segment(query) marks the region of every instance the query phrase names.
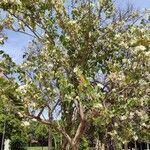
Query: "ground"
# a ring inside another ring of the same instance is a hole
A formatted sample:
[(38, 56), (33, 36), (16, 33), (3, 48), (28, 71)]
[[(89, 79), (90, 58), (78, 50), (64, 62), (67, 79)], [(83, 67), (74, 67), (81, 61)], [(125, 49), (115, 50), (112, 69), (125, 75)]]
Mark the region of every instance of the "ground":
[(42, 147), (28, 147), (28, 150), (49, 150), (47, 149), (49, 148), (45, 147), (42, 149)]

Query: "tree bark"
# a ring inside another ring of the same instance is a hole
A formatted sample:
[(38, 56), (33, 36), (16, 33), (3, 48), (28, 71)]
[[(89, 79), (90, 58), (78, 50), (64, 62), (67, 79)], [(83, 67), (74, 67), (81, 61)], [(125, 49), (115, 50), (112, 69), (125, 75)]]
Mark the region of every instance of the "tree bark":
[(128, 143), (124, 144), (124, 149), (127, 150), (128, 150), (128, 144), (126, 144)]
[(5, 149), (4, 148), (5, 136), (6, 125), (6, 121), (4, 121), (4, 125), (2, 137), (1, 148), (1, 150)]
[(48, 150), (52, 150), (52, 133), (50, 125), (49, 124), (48, 131), (49, 129), (48, 142)]
[(149, 150), (150, 149), (149, 144), (148, 142), (147, 144), (147, 150)]
[(80, 146), (80, 144), (78, 143), (73, 145), (72, 146), (72, 150), (79, 150)]
[(105, 150), (105, 145), (98, 139), (97, 138), (96, 143), (95, 150)]
[(61, 150), (67, 150), (68, 142), (66, 139), (66, 138), (63, 137), (61, 147), (60, 146)]
[(98, 138), (96, 140), (95, 150), (100, 150), (100, 142)]
[(134, 146), (135, 144), (135, 150), (138, 150), (137, 146), (137, 142), (135, 140)]
[[(48, 127), (48, 150), (52, 150), (53, 149), (52, 144), (52, 130), (50, 124)], [(48, 114), (49, 116), (49, 121), (52, 121), (53, 117), (52, 116), (51, 111), (50, 109), (48, 113), (50, 114)]]
[(105, 149), (108, 150), (116, 150), (116, 145), (115, 141), (111, 139), (111, 136), (109, 136), (106, 138), (105, 145)]

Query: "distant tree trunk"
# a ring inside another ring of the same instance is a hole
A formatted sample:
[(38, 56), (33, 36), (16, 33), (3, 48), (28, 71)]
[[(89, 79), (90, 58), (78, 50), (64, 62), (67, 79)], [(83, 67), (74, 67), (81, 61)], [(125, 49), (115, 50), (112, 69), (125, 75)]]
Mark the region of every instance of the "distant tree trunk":
[(147, 150), (150, 150), (149, 143), (147, 143)]
[(128, 143), (124, 144), (124, 149), (127, 150), (128, 150), (128, 144), (126, 144)]
[(60, 146), (61, 150), (67, 150), (68, 142), (64, 137), (62, 140), (61, 148)]
[(96, 140), (95, 150), (100, 150), (100, 142), (98, 138)]
[(105, 149), (108, 150), (116, 150), (116, 144), (114, 140), (112, 140), (110, 135), (108, 135), (107, 139), (106, 137), (105, 145)]
[(4, 148), (5, 135), (6, 123), (6, 121), (4, 121), (3, 133), (2, 136), (1, 149), (1, 150), (5, 149)]
[(137, 142), (135, 141), (134, 145), (135, 143), (135, 150), (138, 150), (137, 146)]
[(97, 137), (96, 141), (95, 150), (105, 150), (105, 146), (104, 143), (102, 143)]
[[(52, 130), (50, 124), (48, 127), (48, 150), (52, 150), (53, 149), (52, 144)], [(48, 113), (49, 113), (49, 120), (51, 121), (53, 119), (52, 114), (50, 109)]]
[(140, 150), (142, 150), (142, 143), (140, 143)]
[(49, 129), (48, 142), (48, 150), (52, 150), (52, 135), (51, 126), (49, 126), (48, 131)]
[(102, 142), (101, 147), (101, 149), (99, 150), (105, 150), (105, 146)]

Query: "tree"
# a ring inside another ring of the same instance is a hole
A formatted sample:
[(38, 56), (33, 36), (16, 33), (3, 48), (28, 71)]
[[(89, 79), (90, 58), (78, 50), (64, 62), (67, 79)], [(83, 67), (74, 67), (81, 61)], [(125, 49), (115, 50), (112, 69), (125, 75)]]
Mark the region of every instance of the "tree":
[(2, 97), (0, 96), (1, 101), (0, 108), (0, 137), (1, 135), (0, 142), (0, 146), (3, 150), (2, 145), (4, 146), (4, 142), (7, 138), (8, 139), (11, 141), (10, 144), (12, 150), (26, 150), (27, 148), (27, 135), (25, 127), (23, 126), (23, 122), (22, 118), (19, 117), (18, 114), (14, 114), (14, 113), (6, 102), (3, 96)]
[(28, 134), (30, 141), (28, 142), (32, 143), (32, 141), (37, 141), (38, 145), (43, 146), (47, 146), (48, 144), (48, 128), (47, 126), (40, 123), (36, 121), (30, 121), (30, 125), (28, 127)]
[[(4, 1), (0, 2), (0, 8), (6, 12), (6, 18), (2, 21), (2, 26), (10, 30), (23, 33), (33, 37), (33, 41), (28, 48), (40, 50), (29, 57), (25, 57), (24, 62), (20, 65), (15, 64), (10, 57), (1, 51), (2, 60), (1, 65), (8, 79), (8, 83), (15, 91), (11, 93), (14, 98), (8, 97), (8, 91), (9, 87), (5, 85), (6, 88), (0, 91), (4, 96), (14, 104), (19, 101), (25, 107), (21, 112), (24, 117), (34, 118), (41, 122), (50, 126), (63, 136), (61, 148), (66, 150), (69, 146), (74, 150), (78, 150), (80, 145), (81, 138), (91, 124), (95, 125), (98, 139), (104, 144), (106, 149), (116, 149), (123, 143), (125, 144), (132, 139), (149, 140), (149, 133), (147, 132), (149, 128), (149, 83), (150, 70), (149, 67), (150, 57), (149, 48), (150, 40), (149, 23), (145, 15), (141, 14), (128, 8), (125, 12), (120, 10), (118, 14), (113, 1), (109, 0), (102, 0), (70, 1), (55, 0), (49, 1), (35, 0), (17, 1)], [(50, 119), (44, 112), (48, 113), (55, 119)]]

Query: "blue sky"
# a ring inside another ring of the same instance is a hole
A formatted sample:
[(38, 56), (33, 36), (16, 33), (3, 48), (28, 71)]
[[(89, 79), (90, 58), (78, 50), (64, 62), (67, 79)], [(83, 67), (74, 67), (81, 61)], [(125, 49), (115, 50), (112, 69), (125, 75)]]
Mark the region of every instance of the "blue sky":
[(128, 3), (134, 4), (133, 5), (137, 8), (142, 9), (146, 8), (150, 8), (150, 0), (116, 0), (119, 6), (123, 6)]
[[(6, 33), (8, 37), (8, 39), (6, 43), (2, 46), (0, 46), (0, 49), (2, 49), (12, 57), (15, 62), (20, 63), (22, 62), (22, 56), (24, 52), (25, 48), (26, 46), (27, 48), (28, 43), (31, 39), (32, 38), (28, 36), (23, 34), (10, 31), (6, 31)], [(150, 10), (150, 0), (116, 0), (117, 5), (124, 8), (125, 4), (130, 3), (134, 4), (135, 8), (140, 9), (149, 8)]]
[(27, 35), (25, 35), (21, 33), (17, 33), (9, 30), (8, 32), (8, 30), (6, 31), (5, 32), (5, 33), (8, 37), (8, 39), (4, 45), (2, 46), (0, 46), (1, 50), (2, 49), (12, 57), (15, 62), (20, 63), (22, 62), (22, 56), (29, 42), (30, 40), (31, 42), (31, 37), (30, 37)]

